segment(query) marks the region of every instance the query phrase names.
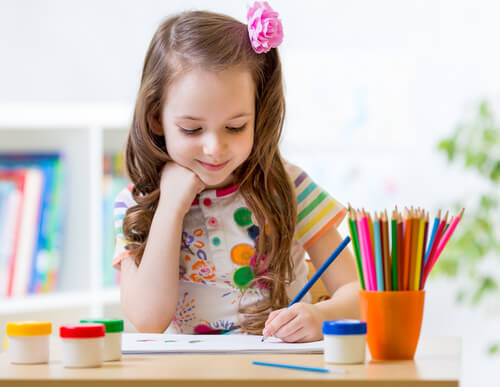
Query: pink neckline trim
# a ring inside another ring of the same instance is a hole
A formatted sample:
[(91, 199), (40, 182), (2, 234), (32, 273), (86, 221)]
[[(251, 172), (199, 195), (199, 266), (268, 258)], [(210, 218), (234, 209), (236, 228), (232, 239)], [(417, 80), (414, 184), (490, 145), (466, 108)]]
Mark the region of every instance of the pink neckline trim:
[[(237, 184), (221, 189), (219, 189), (215, 190), (216, 196), (217, 198), (227, 196), (233, 193), (238, 190), (239, 186), (239, 184)], [(199, 205), (199, 197), (197, 197), (193, 200), (192, 205)]]

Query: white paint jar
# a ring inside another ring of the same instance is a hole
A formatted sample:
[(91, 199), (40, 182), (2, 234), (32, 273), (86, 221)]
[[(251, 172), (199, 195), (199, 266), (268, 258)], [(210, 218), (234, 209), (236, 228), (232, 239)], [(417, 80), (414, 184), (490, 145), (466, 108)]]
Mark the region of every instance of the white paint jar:
[(122, 333), (124, 329), (124, 324), (123, 320), (115, 319), (90, 319), (88, 320), (80, 320), (80, 323), (100, 323), (105, 325), (106, 333), (104, 340), (104, 350), (103, 361), (119, 361), (122, 355), (121, 348), (121, 339)]
[(60, 336), (62, 340), (62, 347), (63, 363), (64, 367), (77, 368), (101, 367), (103, 360), (104, 348), (105, 326), (102, 324), (72, 324), (66, 325), (60, 327)]
[(9, 322), (6, 326), (6, 333), (8, 337), (8, 358), (11, 363), (20, 364), (37, 364), (48, 363), (49, 359), (49, 340), (53, 325), (49, 322), (37, 321), (20, 321), (18, 322)]
[(322, 331), (324, 336), (324, 361), (328, 363), (351, 364), (364, 363), (365, 359), (366, 343), (366, 336), (367, 328), (366, 323), (358, 320), (343, 319), (343, 320), (323, 321)]

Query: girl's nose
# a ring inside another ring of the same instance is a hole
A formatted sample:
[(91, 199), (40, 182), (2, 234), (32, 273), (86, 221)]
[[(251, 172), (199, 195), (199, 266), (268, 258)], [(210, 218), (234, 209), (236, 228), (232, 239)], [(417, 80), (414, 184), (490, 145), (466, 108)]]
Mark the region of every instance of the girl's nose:
[(224, 154), (226, 146), (225, 140), (222, 136), (214, 134), (209, 136), (205, 139), (204, 148), (204, 153), (211, 157), (217, 161), (221, 161), (217, 159)]

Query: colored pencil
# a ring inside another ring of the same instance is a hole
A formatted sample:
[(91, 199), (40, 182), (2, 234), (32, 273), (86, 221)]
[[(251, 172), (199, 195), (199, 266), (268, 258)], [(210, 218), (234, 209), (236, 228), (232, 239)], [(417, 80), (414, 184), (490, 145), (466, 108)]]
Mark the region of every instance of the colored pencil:
[(463, 207), (459, 214), (450, 222), (450, 226), (447, 228), (445, 233), (441, 239), (437, 248), (436, 252), (429, 262), (428, 268), (424, 274), (424, 284), (429, 274), (449, 240), (451, 236), (455, 230), (463, 215), (464, 210)]
[[(314, 372), (329, 373), (331, 369), (322, 368), (299, 366), (286, 364), (274, 363), (255, 361), (251, 363), (255, 365), (267, 366), (283, 368), (298, 370), (309, 371)], [(339, 370), (332, 370), (333, 372), (338, 373), (346, 373)]]
[(418, 228), (418, 232), (417, 247), (415, 258), (415, 266), (412, 290), (419, 290), (420, 284), (420, 279), (422, 260), (422, 256), (423, 244), (425, 228), (425, 220), (421, 213), (417, 224)]
[(422, 282), (424, 272), (425, 264), (425, 254), (427, 246), (427, 241), (429, 226), (429, 215), (427, 212), (425, 219), (424, 237), (423, 244), (421, 261), (419, 278), (418, 281), (418, 289), (422, 289), (422, 285), (423, 281)]
[(434, 222), (431, 236), (425, 257), (424, 265), (424, 267), (428, 260), (428, 259), (436, 234), (440, 221), (441, 214), (441, 210), (438, 210), (438, 212), (434, 220)]
[(371, 242), (370, 237), (370, 230), (368, 218), (367, 214), (363, 210), (362, 225), (364, 230), (365, 240), (367, 259), (367, 263), (370, 268), (369, 272), (372, 289), (370, 290), (377, 290), (376, 274), (375, 270), (375, 266), (373, 246), (370, 242)]
[(397, 262), (398, 275), (397, 288), (399, 290), (403, 290), (403, 268), (404, 246), (404, 225), (403, 220), (400, 214), (401, 213), (397, 213), (397, 231), (398, 235), (397, 239), (398, 243)]
[(440, 220), (440, 224), (439, 224), (433, 244), (429, 257), (424, 269), (424, 280), (426, 279), (425, 273), (428, 269), (427, 268), (433, 258), (435, 254), (440, 240), (443, 234), (443, 231), (447, 222), (448, 214), (448, 210), (445, 214), (444, 218)]
[(385, 290), (392, 290), (391, 263), (389, 245), (389, 233), (387, 212), (386, 210), (381, 214), (382, 218), (382, 223), (381, 227), (382, 239), (383, 254), (384, 276), (384, 286)]
[(412, 217), (411, 221), (412, 227), (410, 256), (409, 273), (408, 282), (408, 286), (407, 290), (413, 290), (416, 268), (416, 258), (418, 246), (419, 230), (419, 221), (417, 211), (412, 209), (411, 214), (412, 212)]
[(412, 220), (409, 214), (408, 210), (405, 210), (404, 227), (404, 250), (402, 280), (403, 278), (402, 288), (399, 290), (409, 290), (409, 274), (410, 264), (411, 250), (412, 228)]
[(363, 209), (363, 213), (364, 211), (366, 218), (367, 216), (368, 223), (368, 227), (370, 238), (372, 248), (373, 250), (374, 242), (374, 237), (373, 222), (370, 214)]
[(392, 212), (391, 223), (391, 260), (392, 282), (392, 290), (395, 291), (397, 290), (397, 266), (398, 246), (397, 235), (398, 237), (397, 228), (397, 221), (396, 214), (397, 208)]
[(358, 232), (360, 246), (361, 258), (363, 266), (363, 270), (365, 281), (365, 285), (367, 290), (373, 290), (373, 287), (371, 279), (371, 268), (368, 261), (368, 256), (366, 242), (365, 234), (365, 230), (361, 219), (361, 214), (358, 212), (356, 216), (357, 218), (356, 220)]
[(349, 227), (355, 255), (356, 263), (358, 274), (360, 281), (362, 290), (366, 290), (364, 276), (362, 265), (360, 249), (357, 228), (355, 220), (356, 215), (353, 210), (349, 203), (348, 205), (348, 219)]
[[(316, 272), (313, 276), (306, 284), (302, 289), (290, 303), (287, 308), (291, 307), (293, 305), (301, 300), (310, 289), (317, 281), (323, 273), (333, 262), (349, 243), (351, 240), (349, 236), (346, 236), (345, 238)], [(261, 340), (263, 342), (266, 338), (264, 335)]]
[(375, 212), (374, 227), (374, 231), (375, 253), (376, 275), (377, 281), (377, 290), (382, 291), (384, 290), (384, 270), (382, 258), (381, 238), (380, 233), (380, 222), (378, 217)]
[(464, 212), (464, 208), (448, 222), (448, 211), (442, 219), (440, 210), (436, 213), (432, 227), (429, 221), (429, 212), (422, 208), (416, 207), (405, 208), (403, 217), (395, 205), (389, 220), (387, 209), (371, 214), (363, 209), (354, 210), (349, 203), (348, 208), (348, 225), (353, 242), (357, 268), (362, 290), (374, 291), (416, 291), (424, 289), (426, 280), (429, 274), (454, 232)]
[(291, 302), (288, 306), (289, 307), (296, 303), (300, 301), (309, 290), (320, 277), (323, 273), (333, 262), (349, 243), (351, 240), (349, 236), (346, 236), (345, 238), (329, 257), (316, 272), (313, 277), (309, 280), (303, 288)]

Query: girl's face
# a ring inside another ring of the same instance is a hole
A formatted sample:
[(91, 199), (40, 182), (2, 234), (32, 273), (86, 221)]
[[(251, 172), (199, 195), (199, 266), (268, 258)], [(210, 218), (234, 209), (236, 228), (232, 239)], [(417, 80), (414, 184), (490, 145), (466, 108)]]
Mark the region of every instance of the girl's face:
[(178, 77), (168, 88), (165, 105), (162, 112), (162, 119), (167, 151), (173, 161), (193, 171), (204, 183), (209, 188), (221, 188), (233, 183), (233, 171), (247, 159), (251, 152), (254, 138), (255, 109), (254, 94), (254, 83), (249, 71), (238, 68), (232, 68), (221, 72), (215, 72), (198, 69), (194, 69)]

